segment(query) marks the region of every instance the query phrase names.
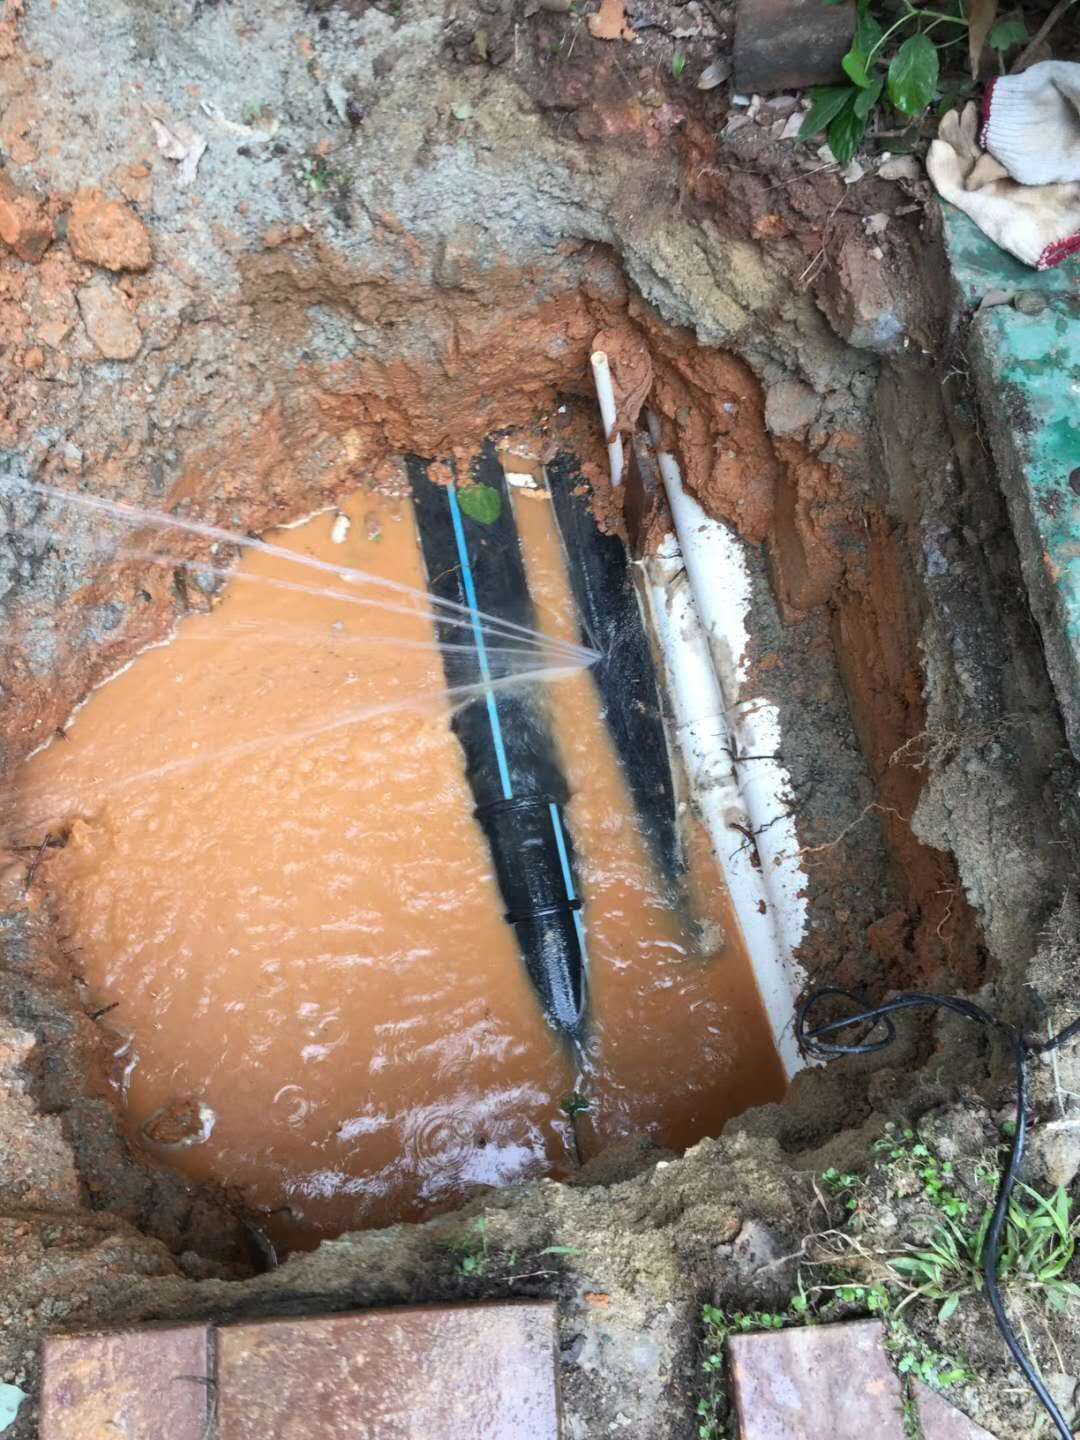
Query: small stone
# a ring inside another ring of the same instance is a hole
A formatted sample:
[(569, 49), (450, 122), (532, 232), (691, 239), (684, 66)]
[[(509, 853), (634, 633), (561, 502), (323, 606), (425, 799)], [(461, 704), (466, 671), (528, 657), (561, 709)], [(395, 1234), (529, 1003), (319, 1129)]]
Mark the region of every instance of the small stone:
[(977, 311), (981, 312), (982, 310), (1010, 303), (1015, 292), (1011, 290), (1002, 288), (990, 288), (982, 295)]
[(782, 437), (801, 436), (817, 417), (821, 404), (819, 397), (810, 387), (797, 380), (785, 380), (776, 383), (768, 389), (766, 396), (765, 413), (766, 426), (770, 434)]
[(187, 1148), (204, 1142), (212, 1134), (216, 1121), (216, 1116), (213, 1110), (203, 1103), (190, 1098), (175, 1099), (154, 1112), (144, 1123), (141, 1129), (142, 1136), (152, 1144), (163, 1149)]
[(68, 242), (76, 258), (112, 271), (143, 271), (151, 265), (152, 255), (149, 233), (143, 223), (128, 205), (120, 201), (109, 200), (98, 190), (82, 190), (75, 196), (68, 226)]
[(88, 336), (105, 358), (119, 360), (132, 359), (138, 353), (142, 338), (141, 332), (121, 293), (106, 281), (100, 278), (77, 291), (77, 302)]
[(732, 62), (724, 55), (713, 60), (702, 72), (697, 82), (697, 88), (701, 90), (709, 90), (715, 88), (723, 83), (731, 76)]
[(54, 349), (58, 348), (71, 329), (70, 321), (59, 319), (55, 319), (43, 323), (37, 327), (37, 338), (44, 344)]
[(30, 263), (39, 263), (54, 237), (53, 226), (36, 197), (19, 189), (9, 177), (0, 171), (0, 238), (21, 259)]
[(44, 364), (44, 353), (39, 347), (32, 347), (23, 354), (22, 361), (23, 368), (28, 370), (35, 371), (42, 369)]
[(64, 469), (69, 473), (80, 473), (83, 466), (83, 451), (71, 441), (66, 441), (63, 448), (62, 461)]
[(877, 172), (879, 178), (891, 181), (918, 181), (922, 176), (922, 171), (918, 161), (914, 156), (907, 155), (887, 159), (879, 168)]
[(1034, 317), (1043, 313), (1047, 307), (1048, 303), (1046, 296), (1038, 291), (1029, 290), (1017, 292), (1013, 299), (1013, 308), (1025, 316)]

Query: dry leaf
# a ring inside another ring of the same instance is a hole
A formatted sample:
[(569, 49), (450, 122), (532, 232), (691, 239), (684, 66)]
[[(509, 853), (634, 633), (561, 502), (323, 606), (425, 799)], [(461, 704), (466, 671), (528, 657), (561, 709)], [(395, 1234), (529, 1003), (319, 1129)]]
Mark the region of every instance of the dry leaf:
[(156, 117), (150, 116), (150, 122), (154, 132), (157, 148), (167, 158), (177, 161), (184, 160), (186, 153), (186, 148), (172, 132), (160, 121)]
[(968, 19), (969, 31), (969, 53), (971, 74), (974, 79), (978, 79), (979, 68), (982, 52), (988, 36), (996, 18), (998, 7), (998, 0), (971, 0)]
[(203, 136), (186, 126), (178, 126), (177, 131), (182, 128), (183, 134), (179, 134), (164, 123), (148, 104), (143, 105), (147, 111), (159, 151), (167, 158), (178, 162), (177, 183), (180, 188), (188, 188), (193, 184), (200, 159), (207, 148), (207, 141)]
[[(279, 122), (276, 116), (268, 113), (261, 124), (246, 124), (228, 120), (217, 105), (207, 100), (201, 100), (200, 105), (204, 113), (217, 124), (230, 133), (260, 143), (268, 141), (277, 133)], [(341, 118), (348, 119), (347, 114)]]
[(604, 40), (634, 40), (636, 33), (626, 18), (624, 0), (602, 0), (599, 12), (588, 17), (588, 30), (593, 37)]

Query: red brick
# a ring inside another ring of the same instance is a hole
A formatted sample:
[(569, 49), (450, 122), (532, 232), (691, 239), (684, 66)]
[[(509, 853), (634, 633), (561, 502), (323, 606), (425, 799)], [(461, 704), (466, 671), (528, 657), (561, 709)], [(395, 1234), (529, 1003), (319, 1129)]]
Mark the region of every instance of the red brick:
[(556, 1318), (554, 1304), (530, 1303), (413, 1308), (231, 1326), (218, 1332), (218, 1440), (352, 1440), (361, 1433), (385, 1440), (558, 1440), (558, 1407), (555, 1356)]
[(211, 1404), (210, 1327), (199, 1324), (181, 1327), (48, 1338), (44, 1347), (40, 1440), (181, 1440), (205, 1440), (209, 1429)]
[(821, 1440), (904, 1440), (901, 1385), (883, 1350), (881, 1325), (873, 1320), (834, 1325), (809, 1327), (734, 1337), (728, 1345), (741, 1440)]
[(942, 1398), (938, 1393), (916, 1380), (912, 1382), (913, 1393), (918, 1405), (924, 1440), (995, 1440), (992, 1435)]

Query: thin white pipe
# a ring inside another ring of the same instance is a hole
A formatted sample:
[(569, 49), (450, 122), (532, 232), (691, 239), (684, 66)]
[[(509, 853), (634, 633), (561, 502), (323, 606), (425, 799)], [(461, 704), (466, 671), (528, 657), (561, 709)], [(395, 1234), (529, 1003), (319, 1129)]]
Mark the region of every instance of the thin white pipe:
[(617, 409), (607, 352), (597, 350), (591, 354), (591, 363), (599, 407), (604, 426), (605, 441), (608, 449), (610, 474), (613, 487), (618, 487), (621, 483), (624, 465), (623, 445), (621, 436), (617, 430)]

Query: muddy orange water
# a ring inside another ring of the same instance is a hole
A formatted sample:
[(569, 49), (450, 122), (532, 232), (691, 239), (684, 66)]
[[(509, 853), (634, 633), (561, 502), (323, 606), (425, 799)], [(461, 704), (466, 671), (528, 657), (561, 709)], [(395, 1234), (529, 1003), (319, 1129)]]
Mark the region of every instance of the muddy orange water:
[[(568, 807), (585, 899), (593, 1029), (583, 1065), (545, 1026), (497, 893), (490, 854), (476, 821), (430, 621), (270, 586), (266, 578), (311, 583), (313, 573), (280, 558), (250, 553), (211, 614), (185, 619), (172, 643), (149, 651), (89, 699), (62, 740), (30, 760), (19, 775), (18, 838), (24, 844), (68, 826), (67, 848), (50, 852), (38, 873), (87, 988), (87, 1010), (116, 1005), (102, 1021), (115, 1041), (115, 1082), (132, 1139), (156, 1160), (235, 1188), (286, 1245), (431, 1212), (455, 1202), (468, 1187), (563, 1173), (574, 1165), (573, 1138), (559, 1103), (578, 1089), (593, 1107), (577, 1124), (584, 1154), (625, 1134), (645, 1132), (676, 1148), (715, 1131), (734, 1112), (780, 1095), (783, 1081), (745, 954), (731, 935), (728, 902), (714, 866), (698, 843), (691, 884), (698, 922), (684, 929), (651, 869), (587, 671), (549, 683), (555, 725), (573, 798)], [(357, 495), (345, 543), (333, 544), (328, 514), (277, 536), (280, 544), (424, 589), (424, 576), (410, 504)], [(531, 587), (546, 632), (577, 639), (551, 502), (531, 494), (514, 498)]]

